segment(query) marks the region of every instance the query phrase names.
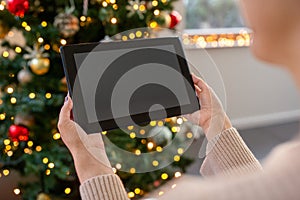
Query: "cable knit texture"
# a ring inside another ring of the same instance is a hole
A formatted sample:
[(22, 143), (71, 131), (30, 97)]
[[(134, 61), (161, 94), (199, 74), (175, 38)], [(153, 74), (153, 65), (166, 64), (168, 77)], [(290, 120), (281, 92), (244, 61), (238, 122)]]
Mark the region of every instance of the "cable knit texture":
[(220, 173), (228, 175), (237, 174), (244, 174), (246, 170), (247, 173), (254, 172), (254, 173), (262, 169), (262, 168), (259, 162), (254, 156), (244, 142), (239, 134), (235, 128), (231, 128), (224, 131), (209, 142), (207, 146), (207, 156), (203, 163), (200, 171), (202, 175), (206, 176), (215, 175)]
[(105, 175), (101, 176), (95, 177), (84, 182), (80, 187), (80, 193), (83, 200), (127, 200), (127, 194), (120, 179), (117, 175)]

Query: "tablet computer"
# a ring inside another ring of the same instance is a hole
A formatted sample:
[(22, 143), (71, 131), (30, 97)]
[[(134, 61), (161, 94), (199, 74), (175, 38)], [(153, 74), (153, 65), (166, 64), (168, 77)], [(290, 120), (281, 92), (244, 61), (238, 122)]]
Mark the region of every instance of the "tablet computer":
[(70, 45), (61, 47), (61, 54), (69, 91), (71, 97), (74, 103), (73, 110), (73, 116), (75, 121), (88, 133), (92, 133), (135, 125), (143, 125), (148, 123), (153, 120), (159, 120), (170, 117), (191, 113), (200, 109), (199, 101), (196, 96), (194, 86), (180, 40), (176, 37), (169, 37), (167, 38), (143, 39), (124, 41), (115, 41), (111, 42)]

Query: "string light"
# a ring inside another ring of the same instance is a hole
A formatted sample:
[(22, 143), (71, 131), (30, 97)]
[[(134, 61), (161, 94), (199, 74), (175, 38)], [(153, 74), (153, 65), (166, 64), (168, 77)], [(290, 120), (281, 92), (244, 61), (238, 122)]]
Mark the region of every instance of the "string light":
[(6, 116), (3, 112), (1, 115), (0, 113), (0, 119), (1, 121), (5, 120)]
[(86, 19), (86, 16), (81, 16), (80, 19), (82, 22), (86, 21), (87, 17)]
[(116, 0), (110, 0), (111, 5), (112, 4), (115, 4), (116, 2)]
[(106, 135), (107, 133), (107, 131), (103, 131), (102, 134), (102, 135)]
[(9, 87), (8, 86), (7, 91), (8, 94), (12, 94), (14, 91), (15, 90), (11, 87)]
[(8, 151), (7, 154), (7, 156), (11, 157), (13, 155), (13, 151)]
[(25, 148), (24, 151), (24, 153), (31, 155), (32, 154), (32, 150), (28, 148)]
[(122, 167), (123, 166), (119, 163), (117, 164), (116, 165), (116, 169), (120, 170)]
[(27, 25), (25, 28), (25, 30), (29, 32), (30, 30), (31, 32), (31, 27)]
[(113, 167), (112, 169), (115, 175), (117, 173), (117, 169)]
[(133, 132), (130, 133), (130, 138), (133, 139), (136, 137), (136, 134)]
[(15, 97), (11, 97), (10, 101), (11, 103), (12, 104), (16, 104), (17, 100)]
[(141, 193), (141, 189), (139, 188), (137, 188), (134, 190), (135, 194), (140, 194)]
[(167, 3), (167, 0), (161, 0), (162, 3)]
[(154, 7), (158, 6), (158, 1), (154, 0), (153, 2), (152, 0), (152, 6), (154, 6)]
[(44, 157), (42, 160), (43, 163), (46, 164), (50, 161), (49, 160), (47, 157)]
[(118, 5), (116, 4), (115, 4), (112, 6), (114, 10), (117, 10), (118, 9)]
[(183, 119), (182, 118), (178, 118), (177, 120), (177, 124), (179, 124), (179, 125), (183, 123)]
[(9, 52), (7, 51), (3, 51), (2, 56), (5, 58), (9, 57)]
[(28, 95), (30, 99), (34, 99), (36, 96), (36, 94), (35, 93), (31, 93)]
[(156, 28), (158, 25), (159, 24), (155, 21), (152, 21), (150, 24), (150, 28)]
[(138, 10), (139, 9), (139, 5), (138, 4), (134, 4), (133, 7), (134, 10)]
[(71, 188), (67, 188), (64, 190), (65, 194), (70, 194), (71, 192)]
[(131, 168), (130, 171), (131, 174), (133, 174), (137, 171), (136, 170), (135, 168)]
[(13, 115), (10, 119), (13, 121), (14, 120), (14, 116)]
[(49, 50), (50, 49), (50, 45), (49, 44), (45, 44), (44, 47), (45, 50)]
[(51, 170), (49, 169), (48, 168), (45, 172), (45, 173), (48, 177), (51, 173)]
[(48, 166), (51, 170), (52, 169), (55, 167), (55, 164), (51, 162), (48, 164)]
[(152, 150), (154, 146), (154, 143), (153, 142), (149, 142), (147, 145), (148, 150)]
[(8, 151), (11, 150), (11, 145), (8, 145), (4, 148)]
[(28, 141), (27, 144), (28, 147), (32, 147), (33, 146), (33, 142), (32, 141)]
[(162, 152), (163, 150), (164, 149), (160, 146), (157, 146), (156, 149), (157, 152)]
[(17, 147), (19, 144), (19, 142), (18, 141), (14, 141), (13, 144), (13, 146)]
[(21, 26), (22, 24), (22, 28), (23, 26), (25, 28), (28, 24), (26, 23), (28, 22), (23, 21), (25, 22), (22, 22)]
[(129, 36), (130, 39), (134, 39), (135, 38), (135, 34), (134, 33), (130, 33)]
[(173, 184), (171, 188), (173, 189), (178, 185), (175, 184)]
[(41, 37), (39, 37), (38, 40), (39, 43), (43, 43), (44, 41), (45, 40)]
[(145, 4), (144, 6), (143, 4), (139, 6), (139, 10), (142, 12), (144, 12), (146, 9)]
[(114, 17), (112, 18), (110, 19), (112, 20), (110, 20), (112, 24), (116, 24), (117, 23), (117, 19)]
[(182, 177), (181, 176), (182, 174), (180, 172), (176, 172), (174, 176), (176, 178)]
[(161, 191), (159, 192), (159, 196), (161, 196), (165, 193), (162, 191)]
[(207, 48), (226, 47), (230, 47), (237, 46), (241, 47), (250, 45), (251, 41), (250, 33), (246, 30), (241, 29), (238, 33), (211, 34), (207, 35), (185, 34), (183, 36), (183, 42), (187, 47), (194, 48)]
[(134, 192), (129, 192), (128, 194), (128, 198), (134, 198), (135, 194)]
[(60, 139), (61, 137), (60, 133), (56, 133), (53, 135), (53, 139), (56, 140)]
[[(127, 129), (129, 130), (133, 130), (134, 126), (128, 126)], [(125, 35), (125, 37), (126, 37), (126, 36)]]
[(46, 93), (45, 96), (46, 99), (50, 99), (52, 96), (52, 94), (50, 93)]
[(36, 146), (36, 151), (38, 152), (42, 151), (42, 147), (40, 146)]
[(42, 27), (46, 27), (47, 26), (47, 22), (46, 21), (42, 21), (41, 24)]
[(4, 169), (2, 172), (4, 176), (8, 176), (10, 173), (11, 172), (7, 169)]
[(156, 124), (159, 126), (163, 126), (164, 124), (164, 122), (162, 121), (160, 121)]
[(129, 40), (128, 39), (128, 37), (126, 36), (122, 36), (122, 40), (125, 41)]
[(138, 132), (142, 135), (143, 135), (147, 132), (143, 129), (142, 129)]
[(156, 9), (157, 10), (153, 10), (155, 11), (153, 12), (155, 16), (158, 16), (160, 14), (160, 10)]
[(16, 53), (21, 53), (22, 51), (23, 50), (19, 47), (16, 47), (15, 50)]
[(182, 148), (178, 148), (177, 153), (178, 151), (178, 154), (182, 155), (184, 153), (184, 149)]
[(186, 135), (187, 138), (189, 139), (193, 138), (193, 134), (190, 132), (189, 131)]
[(19, 188), (15, 188), (13, 191), (15, 195), (19, 195), (21, 192)]
[(150, 124), (150, 126), (156, 126), (157, 122), (156, 124), (156, 121), (151, 121)]
[(181, 161), (180, 160), (180, 156), (179, 155), (175, 155), (174, 157), (174, 161), (177, 162)]
[(137, 31), (136, 33), (136, 37), (138, 37), (138, 38), (142, 37), (142, 32), (141, 31)]
[(103, 1), (102, 4), (103, 7), (107, 7), (108, 5), (109, 4), (105, 1)]
[(135, 149), (135, 154), (139, 156), (140, 154), (141, 156), (141, 152), (138, 148), (136, 151)]
[(153, 166), (156, 167), (160, 164), (159, 163), (157, 160), (154, 160), (152, 163)]
[(164, 180), (168, 179), (168, 174), (164, 173), (161, 175), (162, 180), (163, 179)]
[(178, 128), (174, 126), (174, 127), (171, 128), (171, 131), (174, 133), (178, 132)]
[(61, 45), (66, 45), (67, 43), (68, 42), (64, 39), (61, 39), (60, 41)]

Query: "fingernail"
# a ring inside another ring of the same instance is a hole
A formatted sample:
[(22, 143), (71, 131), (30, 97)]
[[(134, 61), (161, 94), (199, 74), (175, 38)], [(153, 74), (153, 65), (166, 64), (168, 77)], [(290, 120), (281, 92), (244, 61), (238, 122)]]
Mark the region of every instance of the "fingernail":
[(69, 101), (68, 100), (68, 96), (65, 97), (65, 102)]

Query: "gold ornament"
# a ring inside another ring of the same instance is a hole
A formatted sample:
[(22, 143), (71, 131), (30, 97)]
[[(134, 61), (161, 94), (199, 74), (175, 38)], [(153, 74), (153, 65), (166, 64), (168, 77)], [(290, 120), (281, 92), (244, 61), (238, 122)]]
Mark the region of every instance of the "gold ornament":
[(163, 28), (169, 28), (169, 27), (171, 23), (171, 18), (169, 13), (164, 11), (161, 11), (159, 15), (157, 17), (162, 20), (163, 20), (163, 24), (161, 24), (159, 25)]
[(55, 17), (54, 21), (54, 25), (64, 37), (71, 37), (75, 35), (79, 30), (80, 29), (79, 22), (78, 18), (75, 16), (69, 13), (61, 13)]
[(48, 53), (44, 53), (44, 47), (39, 47), (38, 43), (37, 45), (36, 43), (33, 48), (32, 50), (30, 47), (25, 47), (25, 49), (28, 53), (23, 56), (25, 58), (23, 59), (29, 60), (29, 63), (28, 63), (33, 73), (37, 74), (38, 75), (42, 75), (46, 74), (49, 70), (50, 66), (50, 62), (49, 55)]
[(50, 62), (49, 58), (38, 57), (36, 58), (32, 58), (34, 59), (30, 60), (29, 64), (32, 71), (34, 73), (38, 75), (42, 75), (46, 74), (49, 70), (50, 66)]
[(31, 82), (31, 81), (33, 77), (32, 73), (28, 70), (27, 69), (24, 69), (20, 70), (17, 76), (18, 80), (21, 84), (25, 84)]
[(40, 193), (39, 195), (38, 193), (37, 200), (51, 200), (50, 196), (44, 193)]

